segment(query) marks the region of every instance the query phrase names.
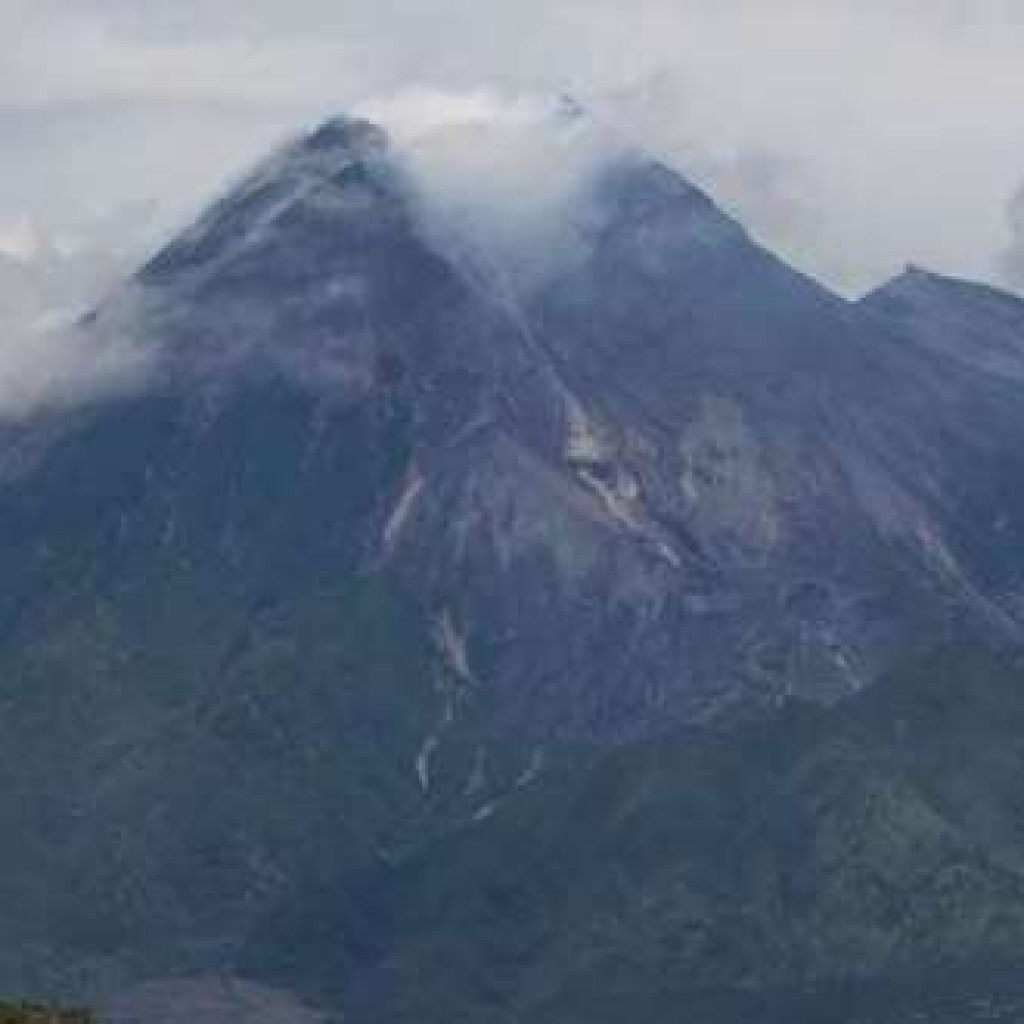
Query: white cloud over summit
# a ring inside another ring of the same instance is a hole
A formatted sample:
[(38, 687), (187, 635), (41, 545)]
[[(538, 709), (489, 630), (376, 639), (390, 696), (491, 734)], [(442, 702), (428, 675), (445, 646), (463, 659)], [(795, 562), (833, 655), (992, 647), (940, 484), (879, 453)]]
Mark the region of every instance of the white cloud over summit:
[(710, 189), (758, 235), (834, 285), (857, 292), (911, 260), (951, 273), (995, 278), (1013, 264), (1000, 257), (1011, 243), (1007, 208), (1024, 175), (1024, 137), (1015, 127), (1024, 92), (1024, 5), (1015, 0), (677, 0), (458, 0), (181, 0), (0, 0), (0, 234), (26, 222), (43, 235), (73, 234), (126, 206), (155, 199), (165, 228), (179, 221), (262, 151), (293, 129), (339, 110), (376, 109), (412, 123), (506, 116), (538, 96), (571, 93)]

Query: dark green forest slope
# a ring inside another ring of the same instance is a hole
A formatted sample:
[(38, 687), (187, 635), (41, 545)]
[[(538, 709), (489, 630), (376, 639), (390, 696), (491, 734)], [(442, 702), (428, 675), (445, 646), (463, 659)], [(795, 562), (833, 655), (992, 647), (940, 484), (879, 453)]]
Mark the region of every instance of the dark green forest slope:
[[(1024, 1002), (1024, 670), (1012, 659), (974, 650), (952, 650), (912, 662), (871, 692), (832, 710), (793, 702), (770, 720), (719, 733), (694, 731), (597, 758), (590, 768), (565, 772), (496, 805), (491, 813), (408, 859), (333, 893), (314, 892), (253, 951), (253, 968), (341, 1000), (360, 1021), (612, 1022), (872, 1022), (1021, 1020)], [(270, 963), (260, 959), (260, 948), (289, 951)]]

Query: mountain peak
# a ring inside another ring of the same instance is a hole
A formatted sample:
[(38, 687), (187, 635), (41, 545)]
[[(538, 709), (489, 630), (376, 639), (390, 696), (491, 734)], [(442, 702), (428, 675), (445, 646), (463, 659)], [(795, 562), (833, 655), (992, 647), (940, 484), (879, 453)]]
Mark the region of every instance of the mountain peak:
[(181, 236), (156, 257), (139, 275), (143, 284), (166, 283), (171, 277), (204, 280), (241, 256), (265, 248), (286, 233), (299, 245), (314, 220), (326, 230), (325, 222), (342, 219), (356, 228), (382, 216), (381, 206), (391, 207), (387, 176), (382, 170), (390, 143), (385, 130), (366, 120), (340, 115), (328, 120), (273, 153), (215, 203)]
[(901, 274), (864, 297), (859, 306), (887, 318), (917, 344), (991, 375), (1019, 382), (1024, 381), (1024, 299), (994, 286), (951, 277), (910, 266)]
[(616, 196), (619, 202), (628, 207), (637, 207), (641, 212), (668, 203), (675, 204), (682, 200), (709, 212), (718, 210), (710, 197), (682, 175), (644, 153), (628, 153), (615, 160), (602, 177), (602, 187)]
[(1024, 299), (1004, 289), (991, 285), (942, 274), (912, 263), (899, 274), (871, 291), (860, 300), (861, 304), (871, 308), (892, 312), (909, 309), (923, 302), (934, 301), (954, 302), (1019, 307), (1024, 306)]
[(606, 252), (613, 250), (631, 266), (644, 272), (674, 277), (708, 265), (709, 258), (715, 262), (750, 248), (750, 239), (744, 228), (690, 180), (643, 152), (630, 152), (615, 158), (597, 174), (594, 190), (596, 218)]
[(342, 114), (328, 119), (312, 130), (299, 141), (297, 148), (307, 152), (330, 152), (347, 151), (354, 155), (378, 157), (387, 150), (389, 143), (387, 133), (379, 126), (367, 120)]

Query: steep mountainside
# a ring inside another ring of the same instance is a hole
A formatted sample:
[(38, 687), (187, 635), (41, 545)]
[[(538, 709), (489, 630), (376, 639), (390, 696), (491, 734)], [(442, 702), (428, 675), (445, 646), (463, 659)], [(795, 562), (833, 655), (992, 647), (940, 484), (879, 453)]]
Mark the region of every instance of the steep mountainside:
[[(802, 932), (855, 911), (837, 895), (798, 893), (807, 915), (758, 919), (763, 930), (783, 921), (790, 961), (747, 921), (747, 901), (789, 899), (762, 871), (782, 871), (787, 843), (757, 859), (746, 818), (764, 797), (785, 816), (819, 809), (782, 766), (761, 785), (726, 739), (658, 746), (658, 738), (684, 727), (753, 717), (797, 695), (827, 700), (860, 691), (906, 652), (964, 637), (1015, 645), (1024, 627), (1020, 605), (1024, 396), (1018, 381), (934, 342), (932, 321), (975, 321), (993, 346), (1013, 335), (1012, 300), (932, 303), (910, 319), (880, 300), (848, 305), (781, 263), (683, 178), (635, 153), (608, 159), (586, 183), (566, 260), (527, 287), (495, 254), (427, 230), (414, 183), (379, 128), (341, 117), (274, 155), (105, 302), (83, 327), (82, 344), (124, 334), (145, 350), (154, 372), (135, 393), (47, 414), (0, 430), (0, 820), (17, 840), (0, 851), (0, 980), (16, 991), (90, 993), (173, 973), (228, 974), (239, 964), (318, 993), (328, 977), (352, 979), (370, 1015), (381, 1012), (379, 971), (393, 949), (398, 972), (423, 967), (404, 942), (422, 921), (371, 924), (355, 895), (384, 893), (425, 871), (409, 907), (430, 916), (467, 829), (509, 801), (525, 815), (506, 846), (518, 849), (549, 815), (564, 816), (612, 771), (645, 793), (648, 759), (668, 758), (655, 788), (669, 805), (724, 828), (699, 855), (731, 872), (694, 897), (715, 921), (712, 937), (671, 937), (702, 984), (789, 985), (806, 973), (832, 978), (844, 953), (878, 971), (925, 948), (866, 919), (813, 953)], [(880, 767), (835, 796), (843, 828), (858, 829), (889, 796)], [(967, 880), (985, 906), (1009, 893), (1006, 947), (1016, 950), (1016, 878), (986, 860)], [(945, 897), (912, 872), (898, 883), (922, 887), (920, 912), (948, 949), (959, 948)], [(614, 913), (636, 916), (636, 956), (656, 970), (659, 941), (633, 888)], [(477, 862), (459, 874), (469, 908), (496, 858), (488, 824)], [(550, 949), (552, 996), (567, 992), (572, 950)], [(1001, 948), (987, 919), (966, 937), (963, 953)], [(958, 818), (928, 856), (963, 858)], [(558, 882), (616, 888), (618, 865)], [(609, 746), (642, 742), (602, 770), (577, 776)], [(599, 924), (572, 911), (565, 924), (587, 946)], [(673, 856), (695, 857), (685, 833), (666, 835)], [(535, 937), (537, 907), (525, 906), (521, 941)], [(486, 948), (456, 947), (436, 946), (469, 962)], [(712, 958), (717, 935), (744, 948)], [(306, 966), (282, 963), (291, 947), (308, 951)], [(679, 921), (699, 913), (680, 889)], [(613, 825), (596, 822), (600, 840), (618, 841)]]
[(841, 695), (871, 682), (894, 652), (968, 628), (1016, 638), (1021, 630), (1013, 588), (984, 585), (992, 522), (1011, 536), (1024, 517), (1015, 493), (1000, 492), (991, 519), (978, 520), (965, 474), (1012, 473), (1017, 467), (1021, 392), (894, 339), (890, 324), (838, 300), (755, 245), (739, 226), (676, 174), (639, 156), (622, 155), (594, 174), (565, 268), (523, 292), (496, 253), (433, 247), (383, 133), (368, 125), (338, 119), (268, 162), (148, 267), (106, 315), (124, 318), (163, 354), (165, 375), (212, 415), (277, 378), (308, 392), (311, 408), (385, 403), (407, 418), (407, 447), (396, 479), (374, 491), (375, 510), (360, 534), (361, 566), (383, 567), (400, 577), (457, 655), (461, 676), (480, 680), (501, 703), (504, 723), (543, 745), (553, 737), (616, 739), (643, 733), (656, 721), (712, 718), (736, 702), (770, 703), (790, 692)]
[(1020, 528), (1024, 494), (1020, 465), (1014, 453), (1014, 437), (1019, 437), (1019, 422), (1000, 400), (986, 401), (985, 395), (1016, 396), (1024, 379), (1024, 302), (1019, 297), (985, 286), (938, 276), (913, 268), (863, 299), (860, 308), (885, 316), (887, 325), (898, 333), (901, 344), (934, 357), (936, 365), (956, 381), (969, 373), (980, 415), (973, 417), (977, 430), (983, 429), (989, 434), (986, 441), (976, 431), (971, 457), (960, 462), (948, 492), (951, 499), (944, 534), (962, 564), (970, 566), (973, 585), (1017, 621), (1022, 601), (1021, 579), (1024, 572), (1024, 536)]

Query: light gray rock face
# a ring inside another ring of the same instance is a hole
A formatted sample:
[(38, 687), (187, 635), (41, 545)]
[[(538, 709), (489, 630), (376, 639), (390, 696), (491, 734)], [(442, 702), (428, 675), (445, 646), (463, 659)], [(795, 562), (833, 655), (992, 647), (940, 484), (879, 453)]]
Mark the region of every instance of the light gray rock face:
[[(495, 382), (483, 408), (438, 452), (426, 444), (417, 456), (416, 501), (388, 555), (429, 604), (454, 608), (468, 647), (486, 667), (481, 676), (530, 729), (585, 738), (622, 739), (674, 718), (710, 718), (737, 704), (771, 702), (792, 691), (826, 698), (867, 685), (899, 649), (931, 644), (965, 629), (1016, 637), (1019, 629), (1012, 595), (989, 592), (976, 575), (990, 536), (979, 522), (974, 546), (965, 546), (964, 471), (1014, 455), (1013, 435), (1021, 423), (1020, 396), (900, 340), (901, 327), (838, 300), (758, 247), (704, 196), (660, 165), (625, 157), (596, 177), (583, 242), (587, 253), (537, 291), (517, 297), (511, 342), (530, 373)], [(481, 298), (503, 304), (497, 289)]]

